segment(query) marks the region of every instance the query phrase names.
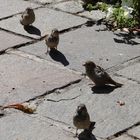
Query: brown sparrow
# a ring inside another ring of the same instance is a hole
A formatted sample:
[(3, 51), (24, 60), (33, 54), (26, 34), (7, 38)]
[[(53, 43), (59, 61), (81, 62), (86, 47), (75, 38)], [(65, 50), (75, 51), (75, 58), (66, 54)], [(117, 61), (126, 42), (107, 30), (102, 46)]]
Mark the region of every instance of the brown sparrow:
[(75, 115), (73, 117), (73, 123), (76, 128), (76, 137), (78, 135), (77, 132), (78, 129), (81, 129), (88, 130), (91, 124), (90, 117), (87, 111), (87, 109), (85, 105), (83, 104), (81, 104), (77, 107)]
[(87, 76), (95, 83), (95, 85), (100, 87), (101, 86), (105, 86), (107, 84), (111, 84), (116, 86), (117, 87), (121, 87), (122, 85), (122, 84), (115, 82), (104, 69), (97, 65), (93, 62), (92, 61), (88, 61), (82, 66), (85, 66)]
[(57, 29), (53, 29), (51, 32), (51, 34), (46, 35), (45, 40), (47, 47), (47, 52), (45, 53), (49, 53), (48, 52), (49, 47), (51, 49), (57, 49), (57, 48), (59, 41), (59, 31)]
[(29, 26), (31, 24), (35, 21), (35, 15), (33, 9), (28, 7), (27, 9), (26, 7), (26, 9), (21, 16), (20, 23), (25, 26)]

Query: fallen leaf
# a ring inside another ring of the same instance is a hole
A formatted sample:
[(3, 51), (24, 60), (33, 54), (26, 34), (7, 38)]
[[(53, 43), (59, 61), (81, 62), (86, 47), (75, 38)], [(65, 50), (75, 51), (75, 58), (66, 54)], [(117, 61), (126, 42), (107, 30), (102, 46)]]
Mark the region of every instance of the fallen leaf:
[(36, 105), (31, 103), (25, 103), (27, 102), (20, 104), (20, 103), (8, 105), (3, 107), (3, 109), (10, 108), (12, 108), (20, 110), (24, 112), (24, 113), (28, 113), (31, 114), (35, 112), (37, 107)]

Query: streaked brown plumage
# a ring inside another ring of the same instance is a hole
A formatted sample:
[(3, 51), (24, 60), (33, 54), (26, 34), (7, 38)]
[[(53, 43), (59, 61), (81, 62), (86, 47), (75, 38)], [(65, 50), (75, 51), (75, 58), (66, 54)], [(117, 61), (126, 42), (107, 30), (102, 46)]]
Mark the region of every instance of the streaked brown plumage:
[(51, 49), (57, 49), (57, 48), (59, 41), (59, 31), (57, 29), (53, 29), (51, 33), (51, 34), (46, 35), (45, 40), (47, 47), (47, 52), (45, 53), (49, 53), (48, 52), (49, 47)]
[(117, 87), (121, 87), (122, 85), (122, 84), (115, 82), (104, 69), (97, 65), (93, 62), (92, 61), (88, 61), (82, 66), (85, 66), (87, 76), (94, 82), (96, 86), (105, 86), (107, 84), (111, 84), (116, 86)]
[(91, 124), (90, 117), (87, 111), (87, 109), (85, 105), (83, 104), (81, 104), (77, 107), (76, 112), (73, 118), (73, 123), (76, 128), (76, 137), (77, 135), (77, 130), (80, 129), (87, 129), (88, 130)]
[(28, 26), (32, 24), (35, 20), (35, 15), (33, 9), (28, 7), (27, 9), (26, 7), (26, 9), (21, 16), (20, 23), (25, 26)]

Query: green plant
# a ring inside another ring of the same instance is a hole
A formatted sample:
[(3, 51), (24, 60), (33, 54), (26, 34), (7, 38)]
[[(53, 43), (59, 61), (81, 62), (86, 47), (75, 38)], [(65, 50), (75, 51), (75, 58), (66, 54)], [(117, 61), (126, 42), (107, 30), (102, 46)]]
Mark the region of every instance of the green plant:
[(104, 12), (107, 12), (108, 6), (109, 8), (108, 4), (101, 2), (103, 3), (96, 3), (96, 5), (90, 4), (87, 5), (86, 8), (88, 11), (96, 10), (99, 9)]
[(120, 6), (120, 8), (115, 8), (113, 11), (112, 17), (113, 21), (115, 21), (117, 23), (117, 27), (121, 28), (126, 27), (133, 27), (138, 24), (138, 22), (135, 18), (131, 17), (126, 17), (124, 14), (125, 10), (124, 12), (124, 8), (123, 10)]
[(97, 4), (99, 9), (104, 12), (107, 12), (109, 5), (105, 3), (99, 3)]
[(98, 6), (96, 5), (88, 4), (86, 7), (86, 11), (87, 9), (90, 13), (90, 11), (98, 9)]

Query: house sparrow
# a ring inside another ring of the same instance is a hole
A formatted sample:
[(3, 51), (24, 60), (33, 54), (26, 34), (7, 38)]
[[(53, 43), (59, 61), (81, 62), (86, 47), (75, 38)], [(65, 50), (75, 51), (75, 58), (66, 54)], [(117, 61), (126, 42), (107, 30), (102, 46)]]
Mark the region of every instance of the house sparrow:
[(115, 82), (104, 69), (97, 65), (93, 62), (92, 61), (88, 61), (84, 64), (82, 65), (85, 66), (87, 76), (96, 84), (94, 85), (101, 87), (101, 86), (105, 86), (107, 84), (111, 84), (116, 86), (117, 87), (121, 87), (122, 85), (122, 84)]
[(28, 7), (27, 9), (26, 7), (26, 9), (21, 16), (20, 23), (25, 26), (29, 26), (31, 24), (35, 21), (35, 15), (33, 9)]
[(53, 49), (57, 49), (57, 48), (59, 41), (59, 31), (57, 29), (53, 29), (51, 33), (51, 34), (46, 35), (45, 40), (47, 47), (47, 52), (45, 53), (48, 53), (48, 48)]
[(76, 129), (76, 137), (78, 135), (77, 132), (78, 129), (82, 129), (87, 130), (90, 128), (91, 123), (89, 114), (88, 114), (86, 106), (83, 104), (81, 104), (77, 107), (76, 112), (73, 118), (73, 124), (75, 125)]

